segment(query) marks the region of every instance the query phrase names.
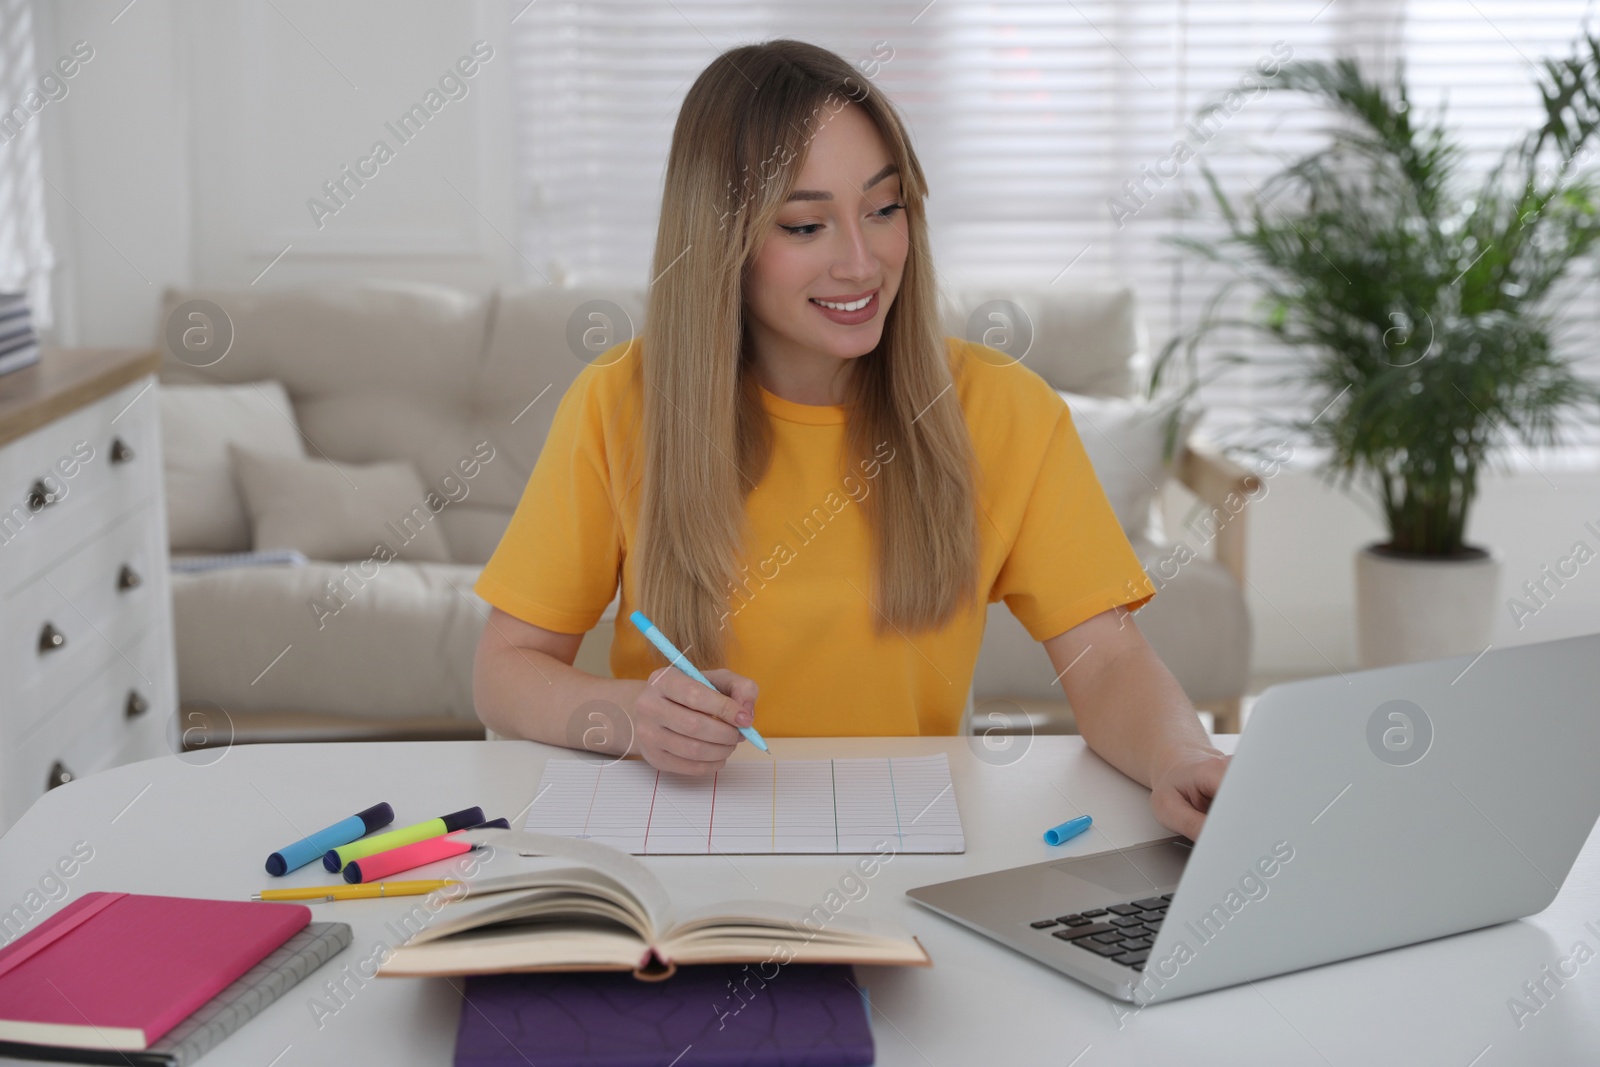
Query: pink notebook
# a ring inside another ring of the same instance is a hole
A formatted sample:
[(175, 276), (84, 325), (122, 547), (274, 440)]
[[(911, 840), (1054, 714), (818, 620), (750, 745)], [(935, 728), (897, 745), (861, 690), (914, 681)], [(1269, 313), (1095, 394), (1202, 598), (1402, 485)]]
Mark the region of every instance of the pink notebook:
[(0, 952), (0, 1040), (88, 1048), (145, 1049), (309, 923), (311, 912), (303, 905), (199, 899), (91, 891)]

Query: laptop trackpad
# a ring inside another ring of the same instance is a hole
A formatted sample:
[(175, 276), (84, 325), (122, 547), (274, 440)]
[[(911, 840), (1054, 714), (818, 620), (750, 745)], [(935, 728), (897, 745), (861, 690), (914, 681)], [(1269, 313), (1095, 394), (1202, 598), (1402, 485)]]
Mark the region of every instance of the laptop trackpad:
[(1064, 880), (1059, 891), (1073, 899), (1087, 895), (1097, 899), (1106, 894), (1123, 901), (1174, 890), (1192, 847), (1185, 839), (1154, 842), (1141, 846), (1058, 862), (1049, 868)]

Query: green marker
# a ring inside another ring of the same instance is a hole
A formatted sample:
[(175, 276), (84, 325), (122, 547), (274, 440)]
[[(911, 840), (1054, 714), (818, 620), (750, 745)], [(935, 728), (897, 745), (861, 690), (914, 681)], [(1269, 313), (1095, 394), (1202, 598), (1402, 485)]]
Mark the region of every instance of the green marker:
[(389, 832), (361, 839), (328, 851), (323, 855), (323, 864), (328, 871), (337, 873), (348, 863), (382, 852), (448, 833), (484, 822), (483, 811), (479, 806), (467, 809)]

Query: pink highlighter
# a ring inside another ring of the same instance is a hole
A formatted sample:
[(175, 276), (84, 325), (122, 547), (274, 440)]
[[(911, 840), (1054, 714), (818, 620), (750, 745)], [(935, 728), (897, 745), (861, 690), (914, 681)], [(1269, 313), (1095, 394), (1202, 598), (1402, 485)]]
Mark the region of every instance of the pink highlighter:
[(345, 865), (343, 875), (346, 882), (353, 883), (373, 882), (429, 863), (459, 855), (480, 847), (454, 836), (466, 830), (494, 828), (510, 829), (508, 819), (501, 818), (471, 826), (455, 832), (424, 840), (372, 855)]

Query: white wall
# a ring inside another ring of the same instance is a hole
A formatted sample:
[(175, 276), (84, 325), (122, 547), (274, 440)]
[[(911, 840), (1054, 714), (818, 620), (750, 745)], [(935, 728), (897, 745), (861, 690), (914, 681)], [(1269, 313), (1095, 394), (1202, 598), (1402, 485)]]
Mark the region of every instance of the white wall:
[[(521, 276), (517, 251), (498, 235), (513, 233), (512, 156), (509, 81), (511, 57), (504, 41), (511, 10), (497, 2), (389, 4), (367, 0), (328, 5), (299, 0), (256, 3), (143, 0), (133, 3), (37, 3), (39, 62), (49, 62), (83, 39), (96, 49), (65, 97), (44, 110), (46, 175), (60, 192), (47, 191), (49, 220), (60, 263), (62, 343), (86, 345), (148, 343), (156, 334), (159, 291), (166, 284), (292, 286), (363, 275), (419, 279), (478, 289)], [(458, 100), (449, 100), (407, 144), (386, 129), (481, 39), (493, 50)], [(382, 138), (395, 153), (336, 214), (317, 225), (306, 204)]]
[[(1366, 496), (1331, 487), (1310, 469), (1288, 467), (1267, 483), (1267, 494), (1246, 508), (1248, 595), (1254, 632), (1253, 668), (1265, 678), (1326, 674), (1358, 668), (1354, 622), (1354, 554), (1361, 546), (1386, 539), (1380, 512)], [(1519, 623), (1505, 602), (1527, 581), (1541, 578), (1540, 569), (1572, 554), (1575, 541), (1583, 540), (1600, 557), (1600, 535), (1584, 528), (1590, 522), (1600, 531), (1600, 473), (1591, 462), (1587, 469), (1564, 469), (1555, 461), (1541, 459), (1537, 468), (1482, 478), (1479, 499), (1469, 517), (1467, 541), (1494, 549), (1502, 559), (1502, 586), (1492, 640), (1497, 647), (1600, 631), (1600, 559), (1577, 568), (1578, 574), (1545, 598), (1545, 605)], [(1167, 493), (1166, 517), (1176, 540), (1195, 499), (1180, 489)], [(1184, 539), (1197, 548), (1202, 542), (1191, 533)]]
[[(507, 238), (515, 232), (514, 153), (506, 30), (515, 8), (489, 0), (445, 4), (274, 0), (274, 4), (169, 0), (86, 2), (37, 3), (39, 62), (50, 63), (81, 38), (96, 49), (63, 98), (42, 111), (50, 225), (59, 260), (60, 340), (70, 344), (146, 344), (156, 335), (159, 288), (168, 284), (292, 286), (355, 276), (405, 277), (479, 288), (532, 276)], [(1301, 471), (1285, 471), (1248, 513), (1256, 669), (1261, 675), (1316, 674), (1354, 667), (1352, 553), (1382, 531), (1361, 504)], [(1552, 470), (1486, 479), (1469, 537), (1503, 552), (1507, 595), (1586, 537), (1585, 520), (1600, 526), (1600, 470)], [(1519, 632), (1502, 609), (1496, 642), (1541, 640), (1600, 629), (1600, 565), (1588, 565)], [(384, 126), (422, 96), (479, 39), (496, 49), (461, 100), (447, 103), (413, 142), (402, 147)], [(396, 148), (395, 157), (319, 230), (305, 202), (380, 137)]]
[(180, 72), (184, 64), (172, 0), (148, 0), (115, 20), (117, 6), (34, 3), (36, 61), (42, 69), (83, 40), (94, 54), (68, 82), (69, 94), (45, 107), (36, 121), (41, 123), (48, 227), (56, 255), (57, 341), (70, 344), (147, 343), (154, 333), (154, 320), (161, 285), (190, 277), (189, 173), (185, 118), (188, 102)]

